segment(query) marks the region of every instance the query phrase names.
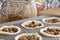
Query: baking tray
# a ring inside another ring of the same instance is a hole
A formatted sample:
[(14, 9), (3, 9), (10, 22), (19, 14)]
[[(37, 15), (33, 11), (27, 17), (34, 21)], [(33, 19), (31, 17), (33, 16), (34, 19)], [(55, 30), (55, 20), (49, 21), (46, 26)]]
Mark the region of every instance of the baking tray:
[(27, 29), (22, 27), (21, 24), (26, 21), (29, 20), (36, 20), (41, 21), (44, 25), (42, 28), (49, 26), (60, 26), (60, 24), (52, 24), (54, 25), (50, 24), (45, 24), (42, 20), (45, 18), (50, 17), (54, 17), (56, 16), (46, 15), (41, 15), (43, 16), (39, 16), (35, 18), (30, 18), (22, 20), (18, 20), (18, 21), (11, 22), (0, 24), (0, 27), (4, 25), (15, 25), (20, 27), (21, 28), (21, 32), (15, 35), (0, 35), (0, 40), (14, 40), (15, 37), (20, 34), (25, 33), (37, 33), (42, 36), (43, 39), (41, 40), (60, 40), (60, 37), (54, 38), (47, 37), (42, 35), (43, 34), (39, 34), (41, 33), (39, 32), (41, 28), (36, 29), (32, 30), (34, 29)]

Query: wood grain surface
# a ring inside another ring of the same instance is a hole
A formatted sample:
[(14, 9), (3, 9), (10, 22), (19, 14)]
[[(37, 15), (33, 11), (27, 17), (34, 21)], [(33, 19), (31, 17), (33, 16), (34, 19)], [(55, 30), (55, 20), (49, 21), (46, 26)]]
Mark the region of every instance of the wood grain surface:
[(60, 8), (49, 8), (51, 9), (47, 9), (39, 13), (39, 15), (44, 14), (55, 15), (56, 15), (60, 16)]

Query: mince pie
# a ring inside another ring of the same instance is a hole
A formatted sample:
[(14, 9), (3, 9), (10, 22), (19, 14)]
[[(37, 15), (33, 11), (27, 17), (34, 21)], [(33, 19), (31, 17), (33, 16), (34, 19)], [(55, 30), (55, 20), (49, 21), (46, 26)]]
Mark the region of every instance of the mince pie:
[(43, 24), (39, 21), (31, 20), (29, 20), (25, 22), (22, 24), (23, 27), (31, 29), (39, 28), (43, 26)]
[(56, 17), (51, 17), (49, 18), (45, 18), (43, 21), (43, 22), (51, 24), (51, 23), (55, 24), (53, 23), (57, 24), (55, 23), (60, 23), (60, 18)]
[(9, 35), (13, 34), (16, 34), (20, 32), (21, 30), (19, 27), (11, 25), (12, 26), (2, 26), (0, 29), (0, 34), (11, 34)]
[(44, 34), (44, 35), (52, 37), (56, 37), (60, 36), (60, 27), (50, 26), (52, 27), (47, 27), (43, 29), (40, 30), (40, 33)]
[(15, 40), (42, 40), (41, 36), (35, 33), (24, 33), (26, 34), (17, 35), (19, 36), (15, 37)]

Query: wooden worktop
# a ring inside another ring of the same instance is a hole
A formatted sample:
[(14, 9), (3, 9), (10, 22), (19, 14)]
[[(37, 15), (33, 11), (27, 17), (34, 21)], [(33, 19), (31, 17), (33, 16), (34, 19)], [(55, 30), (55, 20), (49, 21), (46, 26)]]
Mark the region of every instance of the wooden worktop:
[(42, 14), (47, 14), (58, 15), (60, 16), (60, 8), (49, 8), (51, 9), (47, 9), (39, 13)]
[(60, 8), (53, 8), (45, 10), (42, 12), (47, 13), (60, 13)]

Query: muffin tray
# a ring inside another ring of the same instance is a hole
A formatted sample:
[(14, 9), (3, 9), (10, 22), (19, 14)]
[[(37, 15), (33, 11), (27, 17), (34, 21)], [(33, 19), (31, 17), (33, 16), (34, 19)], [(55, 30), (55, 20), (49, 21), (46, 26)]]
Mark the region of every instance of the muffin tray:
[[(50, 26), (60, 26), (60, 24), (47, 24), (42, 21), (44, 18), (51, 17), (55, 17), (57, 16), (45, 15), (41, 15), (43, 16), (39, 16), (35, 18), (30, 18), (22, 20), (18, 20), (18, 21), (11, 22), (0, 24), (0, 27), (4, 25), (15, 25), (20, 27), (21, 28), (21, 32), (15, 35), (0, 35), (0, 40), (14, 40), (17, 35), (24, 33), (37, 33), (42, 36), (42, 40), (60, 40), (60, 37), (54, 38), (47, 37), (43, 35), (40, 33), (40, 29), (43, 28)], [(35, 20), (40, 21), (45, 25), (43, 27), (36, 29), (27, 29), (22, 27), (21, 24), (26, 21), (28, 20)]]

